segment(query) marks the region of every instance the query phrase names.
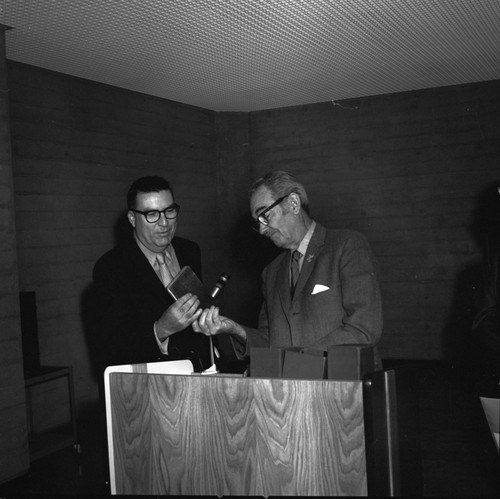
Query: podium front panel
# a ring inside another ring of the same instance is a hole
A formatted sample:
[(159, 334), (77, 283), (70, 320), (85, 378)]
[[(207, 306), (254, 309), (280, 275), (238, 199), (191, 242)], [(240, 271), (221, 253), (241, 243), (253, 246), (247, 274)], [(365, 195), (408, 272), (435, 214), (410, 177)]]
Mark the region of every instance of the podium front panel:
[(264, 379), (220, 376), (186, 376), (115, 372), (109, 374), (108, 435), (112, 449), (110, 453), (112, 473), (111, 493), (127, 494), (210, 495), (255, 495), (267, 497), (273, 495), (359, 496), (367, 493), (363, 411), (362, 381)]

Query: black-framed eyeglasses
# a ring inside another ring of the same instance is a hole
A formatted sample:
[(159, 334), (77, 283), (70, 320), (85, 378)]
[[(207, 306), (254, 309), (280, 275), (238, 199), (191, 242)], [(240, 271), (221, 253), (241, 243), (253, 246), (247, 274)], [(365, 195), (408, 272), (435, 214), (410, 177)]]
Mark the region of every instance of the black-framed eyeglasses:
[(143, 215), (148, 223), (155, 223), (159, 221), (162, 213), (166, 219), (175, 219), (178, 215), (180, 209), (180, 205), (174, 203), (163, 210), (152, 210), (144, 211), (132, 209), (133, 212)]
[(278, 205), (292, 193), (286, 195), (279, 198), (273, 203), (258, 214), (257, 219), (252, 222), (252, 228), (258, 232), (260, 231), (260, 225), (267, 226), (269, 223), (269, 221), (267, 213), (276, 206)]

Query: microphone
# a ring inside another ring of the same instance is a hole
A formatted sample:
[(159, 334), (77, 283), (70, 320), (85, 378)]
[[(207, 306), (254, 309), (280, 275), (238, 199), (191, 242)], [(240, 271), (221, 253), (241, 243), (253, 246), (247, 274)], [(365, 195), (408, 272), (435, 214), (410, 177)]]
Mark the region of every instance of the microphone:
[[(215, 299), (226, 285), (230, 277), (226, 272), (221, 273), (216, 282), (210, 293), (210, 298)], [(212, 366), (215, 366), (214, 352), (219, 359), (219, 355), (214, 345), (212, 336), (209, 336), (210, 344), (210, 353)]]
[(218, 296), (227, 283), (230, 277), (230, 275), (224, 272), (225, 273), (221, 273), (216, 282), (210, 293), (211, 298), (214, 299)]

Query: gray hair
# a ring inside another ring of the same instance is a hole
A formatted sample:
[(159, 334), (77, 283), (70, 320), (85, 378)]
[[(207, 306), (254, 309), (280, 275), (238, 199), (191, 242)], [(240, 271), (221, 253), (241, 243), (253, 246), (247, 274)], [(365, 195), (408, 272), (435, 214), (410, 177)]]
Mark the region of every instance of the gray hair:
[(285, 171), (278, 171), (269, 172), (254, 182), (250, 189), (249, 193), (251, 197), (261, 186), (267, 188), (277, 198), (290, 194), (293, 192), (297, 194), (301, 201), (301, 205), (306, 212), (309, 213), (309, 208), (308, 197), (304, 186), (291, 174)]

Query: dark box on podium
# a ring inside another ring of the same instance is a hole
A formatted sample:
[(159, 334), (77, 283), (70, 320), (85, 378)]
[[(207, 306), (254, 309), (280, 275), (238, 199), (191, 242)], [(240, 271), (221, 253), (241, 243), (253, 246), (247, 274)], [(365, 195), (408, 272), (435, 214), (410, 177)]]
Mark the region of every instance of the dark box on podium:
[(282, 378), (284, 357), (285, 349), (279, 348), (253, 347), (255, 348), (251, 348), (250, 357), (250, 377), (273, 378)]
[(375, 371), (375, 360), (373, 347), (365, 345), (337, 345), (328, 348), (328, 379), (343, 380), (363, 380), (366, 375)]
[(304, 349), (299, 347), (279, 348), (272, 348), (256, 347), (251, 349), (250, 360), (250, 377), (300, 379), (325, 379), (326, 375), (326, 352), (320, 350)]
[(326, 369), (327, 363), (326, 352), (321, 350), (294, 348), (290, 348), (285, 351), (283, 366), (283, 378), (290, 379), (325, 379), (326, 375)]
[(327, 352), (322, 350), (294, 347), (282, 348), (270, 347), (272, 348), (258, 347), (252, 348), (250, 354), (250, 377), (303, 379), (363, 380), (365, 375), (375, 371), (374, 347), (363, 345), (342, 345), (329, 347)]

